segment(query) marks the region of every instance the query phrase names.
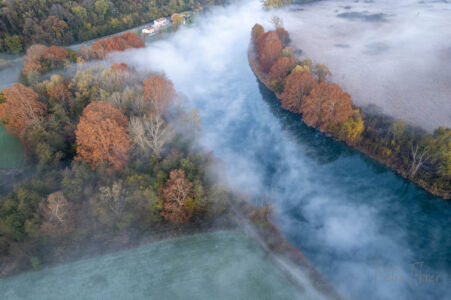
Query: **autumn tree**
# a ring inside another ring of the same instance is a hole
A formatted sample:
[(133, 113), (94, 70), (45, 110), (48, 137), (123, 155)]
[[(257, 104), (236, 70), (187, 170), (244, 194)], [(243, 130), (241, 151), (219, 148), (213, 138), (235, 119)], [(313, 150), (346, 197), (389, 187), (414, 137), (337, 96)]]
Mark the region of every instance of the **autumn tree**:
[(300, 66), (305, 70), (307, 70), (311, 72), (312, 72), (313, 68), (313, 63), (311, 59), (310, 58), (306, 58), (302, 60), (297, 64)]
[(308, 96), (313, 87), (317, 84), (312, 74), (308, 71), (304, 71), (302, 72), (293, 72), (287, 77), (285, 85), (284, 91), (281, 96), (282, 106), (283, 108), (291, 111), (299, 114), (301, 108), (301, 104), (306, 96)]
[(260, 36), (257, 41), (257, 53), (260, 64), (264, 72), (268, 72), (273, 64), (282, 54), (282, 44), (276, 32), (274, 31), (268, 31)]
[(62, 47), (56, 46), (52, 46), (47, 49), (46, 49), (42, 55), (42, 58), (48, 61), (53, 65), (60, 65), (68, 58), (68, 54), (67, 50)]
[(144, 80), (144, 97), (149, 110), (158, 114), (166, 114), (170, 106), (176, 97), (176, 92), (173, 85), (171, 81), (166, 79), (160, 75), (155, 76), (151, 77)]
[(43, 45), (38, 44), (34, 44), (28, 48), (26, 52), (25, 57), (28, 60), (39, 60), (47, 49), (48, 49), (48, 47)]
[(145, 47), (145, 43), (143, 39), (139, 37), (136, 33), (128, 32), (127, 32), (123, 34), (122, 33), (121, 38), (127, 41), (128, 45), (129, 45), (134, 48), (143, 48)]
[(84, 45), (80, 47), (79, 51), (78, 51), (84, 60), (88, 60), (92, 58), (93, 58), (93, 52), (90, 48), (85, 45)]
[(258, 24), (255, 24), (252, 29), (252, 41), (255, 43), (261, 35), (263, 35), (265, 31), (262, 25)]
[(113, 63), (110, 68), (111, 70), (116, 71), (124, 72), (128, 73), (130, 72), (130, 68), (129, 67), (126, 63)]
[(39, 75), (42, 73), (42, 67), (41, 63), (37, 60), (31, 59), (33, 60), (26, 60), (24, 63), (24, 67), (23, 72), (26, 74), (31, 73), (35, 73)]
[(325, 81), (328, 77), (332, 75), (332, 74), (327, 66), (323, 64), (317, 64), (314, 69), (315, 74), (317, 75), (319, 80), (321, 81)]
[(127, 135), (127, 127), (128, 121), (125, 115), (111, 104), (106, 102), (93, 102), (87, 106), (84, 110), (76, 131), (77, 153), (76, 160), (83, 160), (89, 163), (93, 169), (103, 163), (107, 164), (109, 169), (122, 171), (125, 167), (129, 158), (128, 154), (130, 145)]
[(285, 47), (282, 52), (282, 55), (290, 58), (294, 60), (296, 59), (295, 50), (293, 47), (289, 46), (287, 47)]
[(54, 103), (58, 103), (62, 104), (64, 108), (69, 109), (72, 103), (72, 94), (69, 88), (69, 83), (66, 78), (60, 75), (53, 75), (47, 87), (47, 92), (50, 98)]
[(118, 36), (113, 36), (113, 37), (100, 40), (96, 42), (92, 45), (92, 50), (90, 54), (91, 57), (94, 58), (98, 59), (102, 59), (109, 53), (115, 51), (123, 51), (126, 49), (130, 48), (126, 41)]
[(284, 78), (290, 73), (293, 68), (295, 64), (294, 59), (284, 56), (278, 58), (271, 68), (269, 74), (269, 78), (271, 82), (275, 80), (283, 79)]
[(13, 134), (19, 136), (28, 123), (42, 118), (46, 112), (46, 105), (38, 100), (39, 96), (33, 89), (20, 84), (14, 84), (12, 88), (7, 88), (3, 90), (4, 103), (0, 103), (0, 119), (5, 123), (5, 127)]
[(353, 112), (351, 98), (349, 94), (342, 91), (341, 87), (334, 83), (326, 83), (323, 81), (315, 85), (308, 96), (304, 98), (301, 104), (301, 113), (303, 114), (303, 118), (306, 124), (312, 127), (318, 128), (323, 132), (327, 131), (330, 125), (340, 124), (348, 120)]
[(281, 7), (285, 5), (291, 4), (292, 0), (262, 0), (263, 6), (266, 8), (272, 8)]
[(64, 21), (59, 19), (55, 16), (50, 16), (42, 22), (43, 28), (44, 29), (46, 33), (50, 35), (52, 40), (60, 43), (68, 38), (69, 38), (69, 41), (73, 41), (70, 38), (70, 34), (66, 34), (69, 30), (69, 28), (68, 24)]
[(98, 80), (98, 86), (103, 90), (109, 93), (116, 91), (121, 91), (125, 89), (130, 78), (130, 73), (127, 71), (123, 71), (116, 68), (115, 69), (111, 68), (110, 70), (103, 70)]
[(171, 171), (169, 179), (163, 187), (161, 191), (162, 197), (164, 199), (162, 215), (165, 219), (175, 224), (180, 224), (187, 223), (191, 217), (193, 212), (193, 184), (185, 178), (185, 172), (180, 169)]
[(58, 191), (51, 194), (47, 197), (46, 206), (44, 209), (44, 215), (45, 219), (41, 226), (41, 230), (48, 235), (52, 237), (57, 237), (63, 234), (71, 233), (74, 229), (74, 213), (73, 206), (64, 196), (63, 192)]
[(356, 142), (360, 140), (361, 136), (365, 129), (365, 125), (360, 112), (358, 109), (354, 109), (352, 114), (350, 118), (338, 126), (334, 126), (333, 130), (339, 138), (351, 144), (355, 144)]
[(289, 34), (286, 29), (282, 27), (278, 27), (277, 29), (276, 27), (276, 32), (281, 42), (284, 47), (288, 45), (290, 41)]
[(123, 51), (127, 49), (134, 48), (141, 48), (145, 47), (144, 41), (134, 33), (125, 33), (120, 36), (117, 35), (112, 37), (103, 39), (96, 42), (92, 45), (92, 51), (90, 51), (86, 54), (86, 49), (83, 50), (85, 53), (83, 56), (89, 55), (89, 57), (93, 58), (100, 59), (104, 58), (108, 53), (115, 51)]
[(431, 153), (433, 153), (433, 158), (438, 165), (438, 171), (439, 175), (444, 176), (451, 178), (451, 128), (439, 127), (434, 131), (433, 136), (429, 143), (429, 147), (431, 148)]

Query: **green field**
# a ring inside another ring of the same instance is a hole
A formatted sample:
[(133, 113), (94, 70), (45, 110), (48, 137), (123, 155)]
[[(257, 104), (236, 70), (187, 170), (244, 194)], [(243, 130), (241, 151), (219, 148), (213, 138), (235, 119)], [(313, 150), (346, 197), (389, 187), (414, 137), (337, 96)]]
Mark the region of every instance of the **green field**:
[(36, 272), (27, 273), (0, 281), (0, 299), (168, 299), (296, 299), (300, 297), (297, 291), (273, 265), (258, 245), (241, 235), (233, 232), (222, 231), (214, 233), (202, 234), (150, 244), (134, 249), (97, 257)]
[(6, 169), (15, 168), (21, 166), (23, 162), (24, 157), (24, 153), (22, 145), (20, 141), (16, 137), (9, 135), (4, 127), (0, 126), (0, 169)]

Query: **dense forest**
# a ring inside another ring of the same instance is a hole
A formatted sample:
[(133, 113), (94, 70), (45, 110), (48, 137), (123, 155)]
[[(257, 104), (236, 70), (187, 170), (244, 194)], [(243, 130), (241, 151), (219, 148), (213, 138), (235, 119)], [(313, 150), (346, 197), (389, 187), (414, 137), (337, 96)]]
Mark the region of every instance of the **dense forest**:
[[(43, 264), (58, 262), (81, 253), (87, 244), (111, 250), (129, 244), (143, 236), (165, 236), (188, 230), (217, 219), (224, 213), (229, 195), (216, 185), (206, 171), (214, 159), (211, 155), (204, 153), (192, 143), (201, 127), (196, 112), (187, 112), (180, 108), (183, 104), (172, 83), (161, 74), (145, 74), (137, 72), (123, 63), (108, 66), (101, 62), (91, 65), (79, 60), (75, 74), (63, 76), (58, 73), (45, 80), (36, 80), (31, 84), (18, 83), (0, 92), (0, 118), (9, 132), (17, 136), (25, 146), (30, 169), (26, 179), (0, 194), (0, 269), (3, 275), (31, 267), (36, 268)], [(49, 51), (57, 56), (68, 57), (63, 47)], [(39, 50), (40, 56), (52, 57), (46, 47)], [(133, 41), (140, 42), (136, 36)]]
[(252, 29), (252, 50), (250, 57), (250, 63), (256, 73), (266, 86), (276, 93), (281, 102), (282, 108), (298, 114), (302, 114), (302, 119), (307, 125), (318, 129), (322, 132), (339, 140), (343, 141), (391, 167), (403, 176), (416, 182), (433, 193), (447, 199), (451, 198), (451, 129), (442, 127), (438, 128), (431, 134), (419, 128), (410, 125), (401, 120), (396, 120), (377, 111), (363, 111), (352, 103), (351, 96), (342, 90), (339, 85), (328, 80), (331, 73), (327, 66), (320, 64), (314, 65), (310, 58), (298, 59), (295, 54), (295, 49), (289, 46), (290, 40), (288, 32), (282, 27), (280, 19), (274, 17), (275, 30), (265, 31), (261, 25), (257, 24)]
[(30, 45), (36, 43), (48, 45), (68, 45), (72, 43), (89, 40), (135, 27), (149, 22), (160, 17), (165, 17), (177, 12), (189, 10), (198, 10), (208, 5), (223, 4), (226, 0), (76, 0), (72, 1), (50, 0), (0, 0), (0, 52), (19, 53), (23, 51)]

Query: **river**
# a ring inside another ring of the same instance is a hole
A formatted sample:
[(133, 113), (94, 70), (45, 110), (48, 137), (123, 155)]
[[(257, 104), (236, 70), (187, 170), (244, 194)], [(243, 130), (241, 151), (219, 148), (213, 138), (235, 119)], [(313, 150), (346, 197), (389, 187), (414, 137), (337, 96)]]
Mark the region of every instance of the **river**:
[(190, 106), (198, 108), (203, 125), (202, 145), (224, 161), (230, 186), (246, 191), (261, 203), (272, 202), (277, 210), (276, 220), (289, 240), (303, 251), (315, 267), (347, 298), (360, 300), (364, 294), (366, 299), (444, 299), (449, 292), (451, 235), (449, 223), (450, 204), (429, 194), (386, 168), (341, 143), (336, 142), (303, 125), (299, 116), (281, 110), (273, 94), (260, 85), (248, 66), (247, 55), (251, 28), (256, 21), (267, 25), (272, 15), (261, 10), (258, 1), (251, 1), (239, 6), (219, 8), (199, 22), (197, 28), (183, 29), (167, 40), (154, 43), (145, 49), (119, 55), (116, 60), (128, 62), (138, 68), (163, 70), (180, 92), (190, 99)]
[(124, 61), (142, 70), (162, 70), (172, 80), (180, 94), (186, 95), (190, 102), (185, 106), (198, 109), (203, 125), (201, 144), (224, 162), (227, 180), (231, 187), (246, 191), (258, 203), (272, 203), (276, 209), (276, 221), (288, 239), (301, 250), (312, 263), (344, 297), (352, 299), (445, 299), (450, 293), (449, 283), (451, 271), (450, 204), (429, 194), (386, 168), (341, 143), (336, 142), (301, 123), (300, 116), (283, 111), (272, 93), (259, 84), (248, 66), (247, 55), (251, 27), (257, 21), (267, 26), (272, 14), (261, 10), (259, 1), (253, 0), (223, 8), (216, 8), (199, 20), (197, 26), (180, 30), (167, 39), (150, 44), (146, 49), (134, 50), (116, 55), (115, 60)]

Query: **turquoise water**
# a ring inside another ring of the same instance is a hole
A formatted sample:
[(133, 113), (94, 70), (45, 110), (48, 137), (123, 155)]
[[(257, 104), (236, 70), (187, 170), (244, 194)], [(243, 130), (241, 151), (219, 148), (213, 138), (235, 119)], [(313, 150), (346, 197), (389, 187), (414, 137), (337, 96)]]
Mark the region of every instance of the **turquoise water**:
[(2, 126), (0, 126), (0, 169), (5, 169), (16, 168), (22, 165), (24, 157), (24, 151), (21, 142), (15, 137), (11, 135), (7, 134), (6, 129)]
[(0, 298), (4, 300), (9, 299), (31, 299), (35, 300), (68, 299), (231, 299), (295, 299), (299, 297), (297, 290), (278, 272), (258, 246), (240, 234), (225, 231), (216, 233), (202, 234), (173, 240), (158, 242), (134, 249), (84, 260), (36, 272), (26, 273), (13, 278), (0, 281)]

